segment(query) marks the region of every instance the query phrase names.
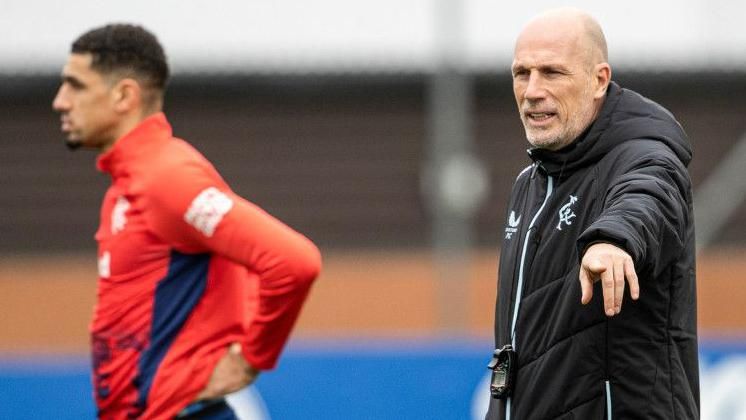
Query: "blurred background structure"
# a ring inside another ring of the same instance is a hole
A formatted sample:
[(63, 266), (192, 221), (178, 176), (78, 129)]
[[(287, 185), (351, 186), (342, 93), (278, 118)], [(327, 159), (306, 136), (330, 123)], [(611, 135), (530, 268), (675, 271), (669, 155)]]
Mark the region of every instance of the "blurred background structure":
[[(514, 39), (527, 19), (554, 4), (544, 0), (529, 5), (481, 0), (447, 0), (189, 1), (68, 2), (0, 0), (0, 78), (0, 320), (0, 418), (85, 418), (94, 414), (87, 372), (87, 326), (95, 296), (95, 233), (99, 204), (109, 180), (95, 170), (95, 153), (66, 151), (51, 104), (71, 41), (87, 29), (110, 22), (135, 22), (152, 30), (165, 46), (174, 74), (166, 98), (166, 111), (176, 133), (205, 153), (236, 191), (312, 238), (322, 249), (326, 264), (278, 370), (262, 377), (252, 392), (238, 401), (264, 413), (254, 418), (478, 418), (486, 392), (481, 384), (491, 352), (497, 264), (507, 196), (516, 174), (529, 163), (523, 132), (514, 104), (509, 69)], [(703, 418), (725, 419), (746, 417), (746, 403), (741, 396), (746, 376), (746, 286), (746, 182), (740, 172), (746, 163), (746, 31), (741, 27), (746, 4), (703, 0), (647, 2), (631, 0), (622, 5), (588, 1), (567, 2), (596, 15), (607, 35), (614, 80), (661, 103), (674, 113), (689, 134), (696, 154), (690, 168), (694, 186), (699, 247), (698, 274), (699, 324), (701, 333)]]

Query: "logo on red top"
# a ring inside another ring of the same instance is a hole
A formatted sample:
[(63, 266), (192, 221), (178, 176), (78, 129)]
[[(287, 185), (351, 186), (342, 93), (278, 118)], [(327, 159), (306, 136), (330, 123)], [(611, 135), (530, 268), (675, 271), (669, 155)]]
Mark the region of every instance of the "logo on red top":
[(233, 202), (226, 194), (214, 187), (209, 187), (197, 195), (192, 202), (184, 216), (185, 221), (194, 227), (208, 237), (212, 236), (215, 230), (225, 214), (232, 208)]
[(116, 202), (112, 211), (111, 220), (111, 230), (112, 234), (116, 234), (124, 229), (127, 222), (126, 212), (130, 208), (130, 204), (127, 199), (123, 196), (119, 196)]

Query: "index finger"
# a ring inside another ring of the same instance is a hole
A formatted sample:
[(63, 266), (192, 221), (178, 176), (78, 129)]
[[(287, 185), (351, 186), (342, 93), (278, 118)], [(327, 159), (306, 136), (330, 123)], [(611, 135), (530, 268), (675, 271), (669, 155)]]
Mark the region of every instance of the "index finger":
[(609, 270), (607, 269), (601, 273), (601, 279), (603, 295), (604, 305), (604, 310), (607, 316), (612, 316), (616, 313), (614, 305), (615, 305), (615, 292), (614, 277), (613, 270)]

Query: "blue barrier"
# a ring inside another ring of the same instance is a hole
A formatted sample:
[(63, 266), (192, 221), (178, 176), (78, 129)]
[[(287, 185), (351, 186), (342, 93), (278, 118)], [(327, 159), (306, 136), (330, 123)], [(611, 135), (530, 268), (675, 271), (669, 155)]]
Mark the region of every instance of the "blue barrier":
[[(490, 354), (490, 342), (453, 339), (448, 341), (412, 342), (375, 341), (351, 343), (309, 341), (291, 342), (277, 370), (262, 375), (252, 389), (231, 397), (230, 402), (241, 412), (254, 419), (465, 419), (478, 418), (482, 410), (487, 360)], [(9, 357), (0, 358), (0, 395), (4, 396), (0, 408), (0, 419), (77, 419), (94, 418), (95, 411), (92, 400), (87, 358), (81, 357)], [(702, 393), (702, 418), (722, 420), (741, 418), (746, 412), (746, 400), (742, 396), (746, 386), (746, 342), (706, 341), (701, 345)]]
[(37, 357), (33, 358), (16, 356), (10, 356), (0, 359), (0, 393), (3, 397), (0, 403), (0, 419), (58, 419), (65, 420), (93, 418), (95, 413), (90, 380), (88, 359), (81, 357)]

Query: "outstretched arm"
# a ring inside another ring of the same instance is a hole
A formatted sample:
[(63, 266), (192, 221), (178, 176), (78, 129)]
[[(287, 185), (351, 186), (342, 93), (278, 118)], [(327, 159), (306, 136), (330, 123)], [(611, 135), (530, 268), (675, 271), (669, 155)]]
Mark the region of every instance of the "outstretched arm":
[(617, 168), (618, 175), (614, 176), (611, 185), (605, 190), (604, 206), (600, 215), (579, 237), (577, 245), (581, 262), (579, 278), (582, 291), (581, 303), (586, 304), (591, 300), (593, 283), (599, 279), (602, 283), (605, 313), (609, 316), (617, 315), (621, 309), (626, 279), (633, 300), (640, 297), (639, 275), (644, 272), (644, 278), (654, 278), (682, 253), (687, 226), (691, 221), (691, 195), (688, 176), (684, 167), (673, 154), (659, 151), (644, 156), (645, 149), (639, 148), (636, 156), (626, 156), (624, 160), (633, 163), (624, 168)]

